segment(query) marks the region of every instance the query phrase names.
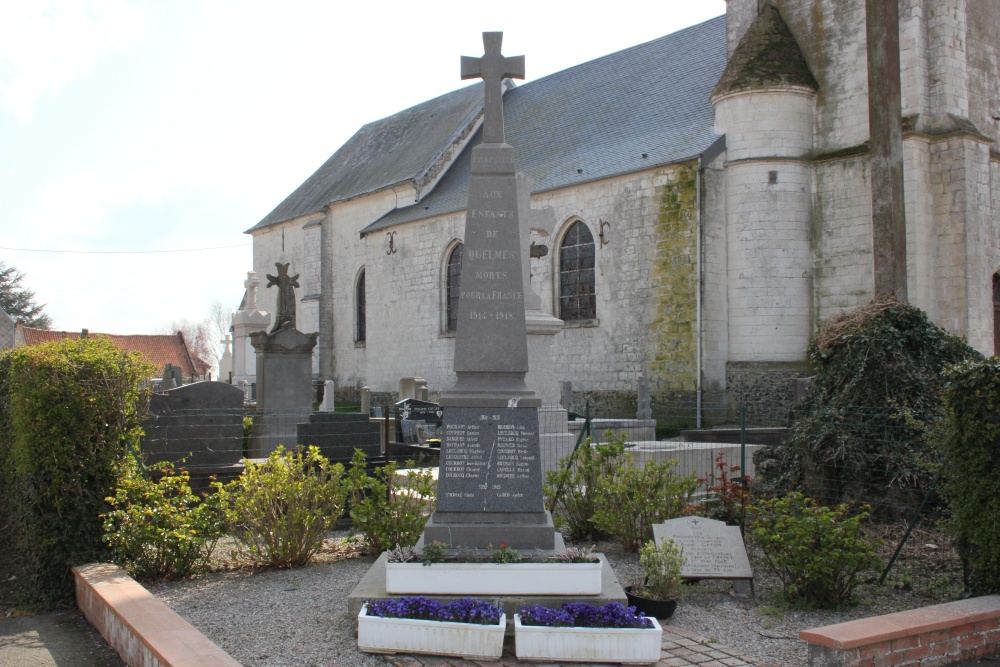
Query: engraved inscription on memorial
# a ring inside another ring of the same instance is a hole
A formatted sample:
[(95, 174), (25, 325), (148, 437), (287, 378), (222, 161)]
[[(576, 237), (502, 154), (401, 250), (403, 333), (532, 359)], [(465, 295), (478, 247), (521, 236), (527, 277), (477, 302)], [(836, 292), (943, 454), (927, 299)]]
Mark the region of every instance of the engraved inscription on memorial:
[(537, 413), (533, 409), (517, 408), (448, 408), (444, 416), (444, 438), (439, 476), (438, 509), (444, 511), (541, 511), (540, 477)]
[(753, 578), (739, 526), (727, 526), (724, 522), (697, 517), (686, 517), (667, 521), (653, 526), (655, 540), (659, 545), (665, 538), (672, 538), (682, 546), (687, 560), (681, 571), (682, 576), (686, 578), (713, 578), (730, 579)]

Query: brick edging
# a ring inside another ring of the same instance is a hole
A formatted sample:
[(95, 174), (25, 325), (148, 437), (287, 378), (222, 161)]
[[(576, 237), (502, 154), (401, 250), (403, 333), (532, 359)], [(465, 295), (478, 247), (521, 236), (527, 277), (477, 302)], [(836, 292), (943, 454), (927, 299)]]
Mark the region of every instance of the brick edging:
[(90, 623), (94, 626), (130, 667), (242, 667), (239, 663), (130, 577), (115, 564), (95, 563), (73, 567), (77, 605)]
[(928, 664), (946, 665), (960, 660), (993, 654), (1000, 651), (1000, 595), (991, 595), (800, 631), (799, 637), (810, 644), (810, 664), (850, 667), (857, 665), (895, 665)]

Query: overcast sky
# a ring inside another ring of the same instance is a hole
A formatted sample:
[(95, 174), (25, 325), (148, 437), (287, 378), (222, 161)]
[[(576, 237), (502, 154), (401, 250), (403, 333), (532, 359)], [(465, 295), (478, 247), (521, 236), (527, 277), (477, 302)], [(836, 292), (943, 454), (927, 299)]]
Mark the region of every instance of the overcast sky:
[(616, 1), (591, 11), (584, 3), (555, 1), (453, 2), (236, 1), (0, 0), (0, 260), (21, 270), (57, 329), (129, 334), (158, 331), (172, 320), (202, 320), (214, 300), (235, 309), (243, 293), (242, 283), (251, 264), (251, 237), (243, 233), (283, 200), (362, 125), (467, 84), (459, 79), (459, 56), (482, 54), (482, 31), (503, 30), (505, 55), (525, 55), (528, 81), (724, 14), (725, 0)]

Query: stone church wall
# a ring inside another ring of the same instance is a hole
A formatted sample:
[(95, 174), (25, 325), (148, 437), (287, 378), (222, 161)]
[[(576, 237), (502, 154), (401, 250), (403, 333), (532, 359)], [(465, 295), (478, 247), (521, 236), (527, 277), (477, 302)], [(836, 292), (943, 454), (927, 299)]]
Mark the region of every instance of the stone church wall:
[[(618, 392), (633, 403), (639, 376), (654, 363), (659, 385), (694, 389), (695, 192), (694, 162), (534, 195), (533, 208), (552, 207), (556, 224), (549, 237), (535, 240), (549, 245), (548, 256), (532, 260), (531, 286), (542, 296), (543, 310), (557, 314), (558, 244), (571, 223), (582, 219), (595, 238), (597, 317), (594, 321), (571, 323), (553, 337), (551, 351), (556, 381), (568, 380), (589, 391)], [(464, 233), (464, 212), (398, 226), (360, 239), (358, 232), (371, 219), (338, 211), (332, 302), (334, 311), (338, 388), (366, 384), (375, 392), (394, 392), (400, 377), (411, 375), (427, 378), (432, 393), (448, 388), (453, 381), (454, 336), (444, 332), (444, 290), (448, 252)], [(356, 277), (364, 265), (366, 277), (367, 340), (362, 344), (353, 341)], [(395, 252), (388, 254), (388, 233), (392, 232)], [(603, 220), (606, 244), (600, 238)]]

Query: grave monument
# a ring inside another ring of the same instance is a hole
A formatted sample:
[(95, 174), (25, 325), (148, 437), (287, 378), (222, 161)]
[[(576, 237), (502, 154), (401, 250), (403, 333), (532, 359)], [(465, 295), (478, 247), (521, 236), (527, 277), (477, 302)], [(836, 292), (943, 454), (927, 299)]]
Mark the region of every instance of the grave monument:
[[(420, 543), (444, 542), (453, 550), (498, 548), (501, 544), (521, 550), (559, 551), (565, 546), (543, 504), (539, 418), (540, 399), (525, 383), (529, 362), (525, 299), (526, 284), (522, 266), (527, 249), (519, 219), (519, 202), (513, 148), (504, 142), (501, 87), (504, 77), (524, 77), (524, 59), (501, 56), (502, 33), (484, 33), (485, 55), (481, 58), (462, 58), (462, 78), (482, 77), (485, 82), (485, 114), (482, 143), (473, 148), (464, 244), (454, 363), (457, 379), (453, 388), (441, 393), (442, 427), (438, 432), (442, 441), (436, 509), (426, 524)], [(572, 600), (585, 600), (597, 606), (612, 601), (625, 603), (625, 594), (603, 554), (597, 555), (602, 562), (600, 595), (521, 594), (500, 596), (497, 600), (511, 618), (521, 604), (534, 603), (555, 607)], [(393, 597), (386, 589), (387, 552), (382, 554), (348, 597), (349, 614), (356, 615), (366, 599)], [(424, 592), (440, 599), (450, 599), (428, 588)], [(413, 588), (422, 590), (427, 581), (421, 581)]]
[(293, 287), (298, 286), (297, 276), (288, 276), (288, 264), (276, 263), (278, 276), (268, 275), (268, 287), (278, 286), (278, 309), (271, 332), (257, 331), (248, 335), (256, 354), (257, 372), (257, 415), (250, 444), (250, 458), (267, 457), (279, 444), (288, 449), (294, 448), (298, 443), (297, 423), (307, 421), (312, 411), (313, 396), (312, 379), (312, 352), (317, 342), (318, 333), (306, 334), (296, 329)]
[(485, 53), (481, 58), (461, 57), (461, 78), (483, 78), (485, 87), (483, 142), (473, 148), (463, 252), (463, 271), (458, 307), (454, 367), (457, 378), (455, 386), (440, 395), (444, 421), (437, 505), (422, 534), (425, 543), (439, 540), (455, 548), (484, 548), (505, 543), (512, 548), (554, 550), (563, 544), (543, 503), (538, 412), (541, 401), (525, 384), (528, 360), (522, 244), (514, 149), (504, 141), (502, 79), (524, 77), (524, 56), (506, 57), (501, 54), (502, 33), (490, 32), (483, 34)]
[(243, 388), (247, 400), (255, 398), (257, 394), (250, 388), (255, 385), (257, 371), (256, 354), (249, 337), (252, 332), (266, 331), (271, 322), (271, 315), (257, 306), (256, 293), (259, 281), (255, 272), (249, 271), (244, 284), (246, 294), (242, 308), (232, 317), (233, 341), (233, 384)]

